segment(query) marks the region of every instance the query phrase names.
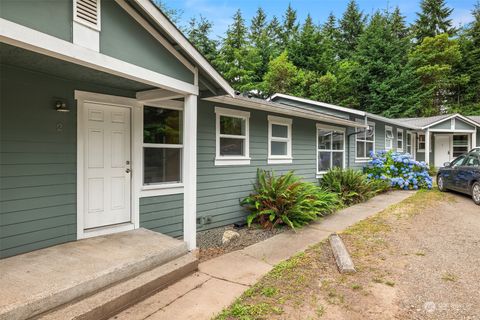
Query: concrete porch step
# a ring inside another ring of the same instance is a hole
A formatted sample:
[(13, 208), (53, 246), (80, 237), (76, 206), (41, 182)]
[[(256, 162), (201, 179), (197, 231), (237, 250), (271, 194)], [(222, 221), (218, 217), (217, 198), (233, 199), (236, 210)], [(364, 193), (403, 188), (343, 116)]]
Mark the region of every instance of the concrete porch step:
[[(26, 319), (40, 315), (73, 302), (77, 303), (88, 297), (109, 289), (118, 288), (117, 296), (125, 295), (133, 299), (133, 292), (142, 295), (155, 291), (154, 285), (161, 287), (189, 273), (196, 269), (196, 258), (189, 254), (185, 242), (145, 229), (138, 229), (130, 231), (86, 239), (55, 246), (0, 260), (0, 320), (9, 319)], [(113, 301), (122, 301), (112, 293), (105, 302), (113, 305)], [(135, 276), (142, 278), (143, 282), (134, 283)], [(123, 283), (125, 286), (117, 287)]]
[(100, 320), (107, 319), (112, 316), (154, 294), (197, 270), (198, 266), (198, 260), (193, 253), (189, 253), (172, 261), (125, 281), (109, 287), (95, 294), (80, 300), (70, 303), (36, 318), (42, 320)]

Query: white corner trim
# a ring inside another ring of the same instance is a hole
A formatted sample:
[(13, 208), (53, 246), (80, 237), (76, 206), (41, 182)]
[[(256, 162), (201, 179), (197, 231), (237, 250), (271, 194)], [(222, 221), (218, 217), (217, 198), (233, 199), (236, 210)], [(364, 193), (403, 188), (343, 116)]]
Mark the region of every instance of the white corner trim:
[(230, 96), (234, 97), (235, 95), (234, 89), (229, 84), (196, 49), (185, 37), (163, 14), (150, 0), (133, 0), (147, 13), (149, 17), (155, 21), (167, 34), (175, 40), (178, 44), (192, 59), (226, 91)]
[(250, 165), (251, 158), (235, 158), (222, 157), (218, 158), (215, 158), (215, 166), (227, 166), (246, 165)]
[(52, 57), (84, 66), (132, 80), (184, 94), (191, 94), (198, 95), (199, 91), (198, 86), (167, 76), (103, 54), (55, 37), (18, 24), (2, 18), (0, 18), (0, 41), (15, 46), (46, 55)]
[(73, 43), (80, 46), (99, 52), (100, 50), (100, 34), (98, 30), (90, 28), (82, 23), (76, 22), (78, 21), (73, 21)]

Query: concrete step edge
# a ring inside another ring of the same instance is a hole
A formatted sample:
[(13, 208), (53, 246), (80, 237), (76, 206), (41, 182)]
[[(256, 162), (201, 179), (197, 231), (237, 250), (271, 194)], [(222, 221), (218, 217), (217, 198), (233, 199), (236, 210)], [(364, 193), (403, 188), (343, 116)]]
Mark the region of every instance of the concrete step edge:
[(194, 253), (189, 253), (167, 263), (105, 289), (81, 300), (68, 304), (39, 316), (35, 319), (48, 320), (98, 320), (107, 319), (163, 289), (190, 274), (194, 272), (198, 269), (198, 260)]
[(7, 309), (0, 312), (0, 320), (15, 319), (28, 319), (62, 306), (83, 297), (87, 297), (118, 283), (162, 265), (166, 264), (188, 253), (186, 242), (180, 242), (172, 246), (158, 254), (152, 254), (144, 257), (143, 259), (123, 265), (114, 269), (107, 270), (88, 280), (71, 287), (46, 295), (33, 297), (29, 300), (16, 305), (10, 305)]

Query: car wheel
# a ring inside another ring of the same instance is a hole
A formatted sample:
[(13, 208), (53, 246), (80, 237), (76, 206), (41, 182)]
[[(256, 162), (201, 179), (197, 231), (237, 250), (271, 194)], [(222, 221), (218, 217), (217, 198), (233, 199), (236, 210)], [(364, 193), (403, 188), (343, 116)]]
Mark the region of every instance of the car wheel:
[(445, 184), (443, 176), (439, 175), (438, 177), (437, 175), (437, 182), (438, 188), (441, 192), (445, 192), (446, 190)]
[(472, 186), (472, 198), (475, 204), (480, 205), (480, 182), (475, 182)]

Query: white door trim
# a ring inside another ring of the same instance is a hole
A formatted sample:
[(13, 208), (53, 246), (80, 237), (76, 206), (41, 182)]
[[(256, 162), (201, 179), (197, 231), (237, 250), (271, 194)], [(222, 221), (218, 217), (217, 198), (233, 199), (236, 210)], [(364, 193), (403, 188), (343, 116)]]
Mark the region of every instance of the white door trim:
[[(141, 119), (141, 107), (135, 99), (80, 91), (75, 91), (75, 98), (77, 101), (77, 239), (80, 239), (139, 228), (139, 195), (138, 193), (141, 174), (141, 147), (138, 143), (142, 141), (142, 126), (137, 122)], [(131, 183), (131, 221), (128, 223), (98, 228), (89, 231), (85, 231), (84, 216), (84, 150), (85, 142), (84, 138), (85, 132), (85, 124), (83, 114), (83, 107), (85, 102), (114, 106), (126, 107), (131, 109), (131, 166), (132, 170)]]

